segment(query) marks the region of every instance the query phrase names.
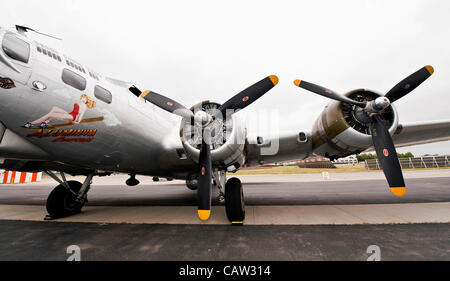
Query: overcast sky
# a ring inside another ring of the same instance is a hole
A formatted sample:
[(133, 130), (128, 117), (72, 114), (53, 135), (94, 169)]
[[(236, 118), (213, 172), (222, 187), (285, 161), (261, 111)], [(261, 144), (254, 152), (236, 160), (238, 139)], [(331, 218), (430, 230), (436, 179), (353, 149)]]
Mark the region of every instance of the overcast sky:
[[(69, 56), (107, 76), (133, 82), (141, 88), (153, 90), (170, 97), (188, 106), (207, 99), (223, 102), (233, 95), (268, 75), (275, 74), (281, 79), (276, 87), (250, 107), (248, 111), (268, 111), (274, 108), (279, 114), (280, 129), (310, 129), (312, 124), (329, 100), (293, 86), (294, 79), (302, 79), (328, 87), (342, 93), (361, 87), (385, 93), (399, 81), (428, 63), (436, 69), (434, 75), (406, 97), (396, 102), (401, 123), (429, 120), (450, 119), (448, 81), (450, 74), (450, 1), (387, 1), (382, 0), (326, 1), (210, 1), (131, 1), (68, 0), (12, 1), (0, 0), (3, 11), (0, 22), (3, 27), (12, 27), (16, 24), (23, 24), (43, 32), (63, 38), (62, 42), (40, 38), (46, 43), (63, 49)], [(428, 153), (450, 154), (450, 141), (398, 149), (402, 152), (410, 151), (417, 155)]]

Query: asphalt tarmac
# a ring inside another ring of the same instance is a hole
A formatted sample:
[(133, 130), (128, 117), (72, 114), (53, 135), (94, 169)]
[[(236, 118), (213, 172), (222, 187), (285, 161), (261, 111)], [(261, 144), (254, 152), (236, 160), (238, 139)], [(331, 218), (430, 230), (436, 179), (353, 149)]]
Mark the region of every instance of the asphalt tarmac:
[(372, 255), (367, 253), (368, 246), (373, 245), (380, 247), (380, 260), (450, 260), (450, 226), (446, 224), (422, 224), (334, 226), (244, 226), (240, 227), (220, 225), (162, 225), (140, 224), (112, 224), (0, 221), (0, 260), (50, 260), (63, 261), (68, 259), (67, 246), (76, 245), (80, 248), (81, 260), (178, 260), (183, 261), (210, 260), (279, 260), (283, 261), (302, 260), (344, 260), (365, 261)]
[[(421, 223), (377, 224), (357, 223), (353, 225), (248, 225), (241, 226), (188, 224), (152, 224), (123, 222), (112, 223), (63, 222), (59, 221), (43, 222), (40, 215), (36, 221), (0, 219), (0, 260), (67, 260), (67, 247), (75, 245), (81, 248), (81, 260), (288, 260), (351, 260), (364, 261), (372, 255), (366, 249), (372, 245), (379, 247), (381, 260), (450, 260), (450, 223)], [(377, 179), (342, 180), (326, 181), (321, 180), (288, 182), (275, 175), (270, 181), (243, 180), (246, 205), (250, 208), (274, 208), (288, 206), (295, 208), (309, 207), (319, 210), (330, 206), (356, 208), (376, 206), (388, 209), (400, 206), (442, 206), (437, 208), (446, 220), (450, 212), (447, 204), (450, 200), (450, 177), (442, 176), (406, 178), (408, 193), (402, 198), (394, 197), (386, 186), (385, 180)], [(183, 183), (178, 181), (155, 183), (146, 182), (136, 187), (127, 187), (116, 181), (93, 185), (90, 192), (86, 215), (90, 208), (101, 208), (109, 206), (120, 208), (157, 208), (161, 206), (173, 209), (196, 205), (196, 193), (187, 189)], [(45, 200), (53, 187), (52, 183), (27, 185), (0, 186), (0, 207), (24, 207), (45, 209)], [(427, 208), (419, 207), (411, 210), (427, 219)], [(137, 211), (135, 217), (144, 216)], [(108, 214), (115, 217), (117, 212)]]
[[(246, 205), (320, 205), (353, 204), (416, 203), (435, 202), (450, 202), (450, 177), (414, 178), (406, 179), (407, 189), (406, 195), (400, 198), (392, 195), (385, 180), (361, 180), (298, 182), (281, 182), (276, 180), (282, 176), (272, 176), (273, 181), (264, 183), (256, 182), (243, 182), (245, 201)], [(124, 183), (115, 181), (110, 184), (93, 184), (88, 194), (88, 205), (95, 206), (196, 206), (196, 191), (191, 191), (180, 181), (157, 183), (147, 183), (132, 187), (128, 187)], [(17, 205), (44, 205), (49, 194), (54, 187), (52, 184), (37, 184), (30, 185), (0, 185), (0, 204)], [(213, 205), (218, 205), (216, 198), (219, 189), (213, 187)]]

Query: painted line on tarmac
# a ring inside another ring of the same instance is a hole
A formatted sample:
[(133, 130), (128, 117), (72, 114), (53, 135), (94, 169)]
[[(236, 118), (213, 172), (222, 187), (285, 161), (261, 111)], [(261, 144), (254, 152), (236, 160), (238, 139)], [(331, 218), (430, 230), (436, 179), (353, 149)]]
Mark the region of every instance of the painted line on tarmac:
[[(245, 225), (348, 225), (381, 224), (435, 223), (450, 223), (450, 202), (441, 202), (439, 203), (413, 203), (391, 204), (343, 205), (275, 206), (246, 206), (246, 216)], [(66, 218), (52, 220), (59, 222), (109, 223), (146, 224), (207, 224), (228, 225), (224, 206), (212, 206), (212, 217), (206, 222), (199, 221), (196, 214), (197, 207), (193, 206), (85, 206), (82, 213)], [(47, 214), (45, 206), (27, 205), (0, 205), (0, 220), (42, 221)]]

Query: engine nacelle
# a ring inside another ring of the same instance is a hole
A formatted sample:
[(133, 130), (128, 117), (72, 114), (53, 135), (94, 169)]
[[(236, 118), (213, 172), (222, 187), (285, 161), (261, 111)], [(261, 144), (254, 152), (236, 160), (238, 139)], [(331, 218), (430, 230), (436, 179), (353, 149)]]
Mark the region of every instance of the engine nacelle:
[[(211, 141), (211, 158), (213, 167), (226, 168), (232, 171), (242, 166), (245, 161), (244, 147), (245, 148), (246, 133), (244, 125), (239, 119), (233, 115), (224, 120), (220, 119), (215, 119), (209, 127), (213, 130)], [(201, 139), (201, 130), (200, 126), (194, 126), (193, 120), (183, 119), (181, 124), (180, 135), (184, 149), (188, 157), (198, 163), (200, 153)], [(208, 101), (203, 101), (190, 109), (194, 114), (199, 110), (205, 111), (213, 116), (221, 104)]]
[[(354, 105), (348, 104), (333, 100), (326, 106), (324, 110), (315, 122), (312, 131), (312, 144), (314, 153), (327, 157), (333, 160), (342, 157), (361, 152), (373, 145), (369, 129), (370, 118), (362, 109)], [(398, 123), (398, 115), (394, 106), (390, 105), (380, 113), (380, 117), (383, 121), (392, 136), (397, 129)], [(382, 96), (378, 93), (364, 89), (358, 89), (346, 93), (345, 96), (358, 101), (370, 101)]]

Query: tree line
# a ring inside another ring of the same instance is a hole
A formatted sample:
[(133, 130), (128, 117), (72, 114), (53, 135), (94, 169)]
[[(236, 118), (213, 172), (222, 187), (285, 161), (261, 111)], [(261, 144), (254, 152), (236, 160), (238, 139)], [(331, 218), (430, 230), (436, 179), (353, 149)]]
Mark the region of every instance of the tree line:
[[(377, 155), (374, 153), (375, 154), (369, 153), (363, 153), (356, 156), (358, 162), (362, 162), (368, 159), (377, 159)], [(398, 158), (413, 158), (414, 156), (411, 152), (408, 152), (404, 153), (397, 153)]]

